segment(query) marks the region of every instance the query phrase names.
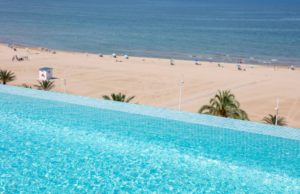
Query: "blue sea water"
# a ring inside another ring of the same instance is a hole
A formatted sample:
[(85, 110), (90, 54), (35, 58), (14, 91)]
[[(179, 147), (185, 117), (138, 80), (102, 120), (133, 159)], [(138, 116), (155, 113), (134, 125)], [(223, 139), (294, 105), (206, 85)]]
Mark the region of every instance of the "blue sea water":
[(255, 0), (249, 1), (241, 0), (115, 0), (26, 0), (0, 0), (0, 42), (19, 43), (60, 49), (109, 54), (113, 52), (142, 56), (168, 57), (179, 58), (190, 58), (195, 55), (198, 59), (230, 61), (236, 61), (241, 58), (248, 62), (300, 64), (300, 2), (296, 0)]
[[(162, 118), (74, 104), (31, 97), (22, 95), (31, 91), (22, 89), (19, 95), (13, 94), (0, 90), (0, 193), (130, 193), (148, 193), (152, 192), (161, 193), (284, 193), (295, 194), (300, 192), (300, 140), (250, 133), (246, 129), (240, 131), (173, 120), (170, 114), (168, 118)], [(48, 94), (40, 92), (32, 94), (40, 96)]]

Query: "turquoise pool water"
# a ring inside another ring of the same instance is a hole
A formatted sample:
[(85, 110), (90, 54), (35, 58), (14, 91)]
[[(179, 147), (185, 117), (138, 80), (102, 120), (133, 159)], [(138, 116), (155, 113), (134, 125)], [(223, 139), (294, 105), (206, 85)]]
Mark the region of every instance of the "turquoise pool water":
[(282, 128), (248, 122), (229, 120), (202, 115), (192, 114), (135, 105), (122, 104), (100, 100), (5, 86), (0, 86), (0, 192), (9, 193), (117, 193), (121, 192), (136, 193), (243, 193), (300, 193), (300, 129)]

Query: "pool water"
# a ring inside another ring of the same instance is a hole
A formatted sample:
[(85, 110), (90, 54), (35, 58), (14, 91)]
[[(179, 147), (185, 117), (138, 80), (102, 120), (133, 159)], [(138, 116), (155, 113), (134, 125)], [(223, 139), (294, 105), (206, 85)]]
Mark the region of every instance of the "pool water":
[[(173, 119), (172, 114), (168, 113), (163, 117), (144, 115), (137, 112), (95, 107), (42, 98), (36, 94), (43, 96), (60, 95), (51, 93), (11, 87), (0, 87), (0, 193), (123, 193), (147, 193), (151, 192), (162, 193), (300, 193), (300, 139), (261, 134), (247, 131), (249, 123), (245, 124), (247, 128), (243, 129), (243, 122), (239, 122), (241, 130), (236, 130), (203, 124)], [(118, 103), (108, 102), (115, 106), (138, 107), (140, 105), (123, 105)], [(254, 126), (263, 128), (268, 126), (253, 123)], [(32, 91), (32, 96), (23, 94), (25, 90), (29, 95)], [(14, 93), (6, 92), (13, 89)], [(141, 110), (148, 108), (140, 106)], [(174, 115), (179, 114), (174, 111)]]

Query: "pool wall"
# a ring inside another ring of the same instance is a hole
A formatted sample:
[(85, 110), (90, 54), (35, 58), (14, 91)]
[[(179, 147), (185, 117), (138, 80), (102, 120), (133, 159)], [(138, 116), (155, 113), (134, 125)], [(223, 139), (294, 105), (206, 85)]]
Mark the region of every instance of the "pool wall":
[(137, 114), (144, 115), (178, 121), (191, 123), (209, 126), (219, 127), (225, 129), (243, 131), (247, 132), (273, 136), (278, 137), (296, 140), (300, 140), (300, 129), (296, 128), (284, 127), (277, 126), (264, 124), (256, 122), (239, 120), (219, 117), (202, 114), (193, 113), (180, 111), (137, 104), (132, 104), (116, 102), (112, 101), (93, 98), (89, 97), (77, 96), (63, 93), (51, 92), (5, 85), (0, 85), (0, 93), (4, 93), (29, 97), (53, 101), (56, 101), (86, 106), (103, 109), (125, 112), (133, 114)]

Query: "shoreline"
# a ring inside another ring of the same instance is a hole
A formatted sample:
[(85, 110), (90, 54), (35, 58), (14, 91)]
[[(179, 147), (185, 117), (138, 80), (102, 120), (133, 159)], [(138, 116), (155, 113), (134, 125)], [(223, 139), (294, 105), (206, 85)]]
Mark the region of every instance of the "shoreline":
[[(25, 49), (32, 50), (38, 52), (46, 52), (50, 53), (55, 52), (55, 54), (59, 52), (61, 53), (78, 54), (90, 55), (99, 56), (99, 54), (103, 55), (105, 57), (110, 57), (113, 55), (111, 54), (116, 54), (117, 57), (122, 58), (127, 54), (119, 53), (113, 53), (109, 54), (103, 53), (85, 52), (68, 50), (55, 49), (46, 47), (42, 47), (34, 46), (23, 44), (12, 44), (4, 43), (0, 42), (0, 46), (6, 46), (10, 48), (14, 47), (18, 49), (22, 49), (27, 50)], [(200, 63), (207, 63), (216, 64), (231, 65), (235, 66), (239, 65), (248, 66), (262, 66), (268, 68), (287, 68), (291, 65), (285, 64), (271, 64), (251, 63), (228, 62), (222, 61), (218, 61), (200, 60), (196, 60)], [(139, 56), (131, 55), (128, 57), (134, 58), (151, 59), (149, 60), (154, 59), (170, 61), (172, 60), (177, 61), (187, 61), (191, 63), (195, 63), (195, 60), (193, 59), (172, 58), (162, 57), (141, 56)]]
[[(104, 55), (100, 58), (97, 54), (68, 51), (55, 50), (55, 55), (51, 50), (44, 48), (33, 48), (23, 45), (16, 45), (18, 51), (15, 51), (6, 44), (0, 44), (0, 69), (6, 69), (14, 72), (17, 79), (8, 85), (19, 86), (25, 83), (32, 86), (36, 84), (38, 79), (38, 69), (44, 66), (54, 68), (55, 87), (52, 91), (61, 92), (65, 92), (63, 80), (66, 80), (66, 93), (77, 95), (100, 98), (104, 95), (121, 92), (129, 96), (135, 96), (133, 103), (136, 103), (165, 108), (178, 109), (179, 83), (184, 80), (181, 105), (182, 111), (193, 112), (197, 112), (201, 106), (207, 104), (217, 91), (229, 89), (234, 93), (240, 103), (242, 108), (249, 114), (250, 120), (261, 122), (262, 118), (270, 114), (274, 114), (274, 108), (276, 105), (276, 98), (280, 99), (280, 115), (286, 117), (288, 122), (288, 126), (300, 128), (300, 110), (297, 108), (300, 104), (300, 93), (298, 83), (300, 83), (300, 72), (298, 67), (295, 71), (289, 70), (287, 66), (281, 66), (277, 65), (275, 70), (273, 66), (263, 64), (259, 65), (247, 64), (240, 64), (247, 71), (238, 71), (236, 63), (232, 63), (199, 61), (200, 65), (196, 65), (194, 61), (190, 60), (174, 60), (175, 65), (170, 65), (170, 59), (129, 56), (129, 60), (121, 56), (114, 58), (110, 55)], [(12, 61), (13, 55), (28, 55), (29, 61)]]
[[(169, 55), (175, 55), (178, 57), (169, 57), (162, 55), (156, 54), (148, 55), (144, 53), (150, 52), (155, 53), (161, 53), (158, 51), (143, 51), (144, 54), (138, 55), (133, 54), (129, 55), (132, 57), (149, 58), (156, 58), (168, 60), (172, 59), (177, 60), (183, 60), (194, 61), (196, 60), (201, 62), (222, 63), (226, 63), (239, 64), (239, 61), (242, 61), (242, 64), (253, 65), (279, 66), (284, 67), (293, 66), (300, 67), (300, 59), (298, 60), (295, 59), (289, 62), (279, 62), (282, 60), (277, 59), (273, 59), (267, 58), (269, 59), (258, 58), (250, 59), (254, 57), (236, 56), (231, 56), (224, 54), (203, 54), (203, 56), (198, 56), (191, 54), (184, 54), (174, 53)], [(37, 45), (33, 45), (24, 43), (13, 43), (13, 41), (0, 41), (0, 45), (6, 45), (10, 46), (10, 45), (22, 48), (39, 49), (44, 49), (63, 52), (78, 53), (96, 54), (110, 55), (113, 53), (103, 52), (104, 53), (98, 52), (87, 51), (81, 50), (77, 50), (63, 49), (47, 47)], [(124, 52), (115, 53), (120, 56), (127, 55), (132, 51), (128, 51), (128, 53)], [(223, 59), (226, 58), (226, 60)], [(222, 59), (219, 58), (224, 58)]]

